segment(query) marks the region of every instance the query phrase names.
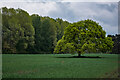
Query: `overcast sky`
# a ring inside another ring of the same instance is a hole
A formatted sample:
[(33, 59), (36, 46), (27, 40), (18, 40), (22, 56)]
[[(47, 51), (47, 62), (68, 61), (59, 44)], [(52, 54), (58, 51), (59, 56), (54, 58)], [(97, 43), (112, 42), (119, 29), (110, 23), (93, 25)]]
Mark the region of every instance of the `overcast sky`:
[[(99, 0), (99, 3), (98, 0), (91, 0), (92, 2), (86, 0), (87, 2), (82, 1), (84, 0), (44, 0), (44, 3), (43, 0), (12, 0), (2, 0), (0, 3), (0, 7), (5, 7), (5, 6), (9, 8), (16, 8), (14, 9), (20, 8), (26, 11), (31, 15), (32, 14), (39, 14), (41, 16), (48, 16), (54, 18), (59, 18), (57, 17), (64, 19), (62, 20), (66, 20), (70, 22), (76, 22), (81, 20), (90, 19), (91, 19), (99, 23), (107, 33), (108, 34), (117, 34), (118, 32), (118, 5), (117, 1), (119, 0)], [(108, 2), (109, 1), (111, 2)]]

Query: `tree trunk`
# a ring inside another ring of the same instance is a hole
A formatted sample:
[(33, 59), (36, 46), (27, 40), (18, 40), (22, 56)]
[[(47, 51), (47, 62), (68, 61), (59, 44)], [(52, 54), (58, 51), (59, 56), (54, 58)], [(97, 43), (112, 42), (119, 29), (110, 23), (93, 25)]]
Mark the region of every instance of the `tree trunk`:
[(81, 55), (82, 54), (78, 53), (78, 57), (81, 57)]

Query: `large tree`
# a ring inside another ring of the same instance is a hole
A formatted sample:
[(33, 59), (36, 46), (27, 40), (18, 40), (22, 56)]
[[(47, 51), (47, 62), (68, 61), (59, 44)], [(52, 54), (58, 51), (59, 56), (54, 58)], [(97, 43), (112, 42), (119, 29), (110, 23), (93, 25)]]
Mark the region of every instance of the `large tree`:
[(112, 51), (111, 50), (113, 46), (113, 42), (111, 38), (109, 37), (104, 36), (106, 35), (106, 33), (99, 24), (92, 20), (86, 19), (88, 20), (83, 20), (72, 24), (67, 27), (66, 28), (64, 32), (64, 34), (61, 40), (59, 40), (54, 51), (54, 53), (61, 53), (65, 52), (69, 53), (67, 52), (72, 53), (78, 53), (78, 56), (82, 56), (80, 55), (86, 52), (104, 52), (104, 53), (108, 51)]

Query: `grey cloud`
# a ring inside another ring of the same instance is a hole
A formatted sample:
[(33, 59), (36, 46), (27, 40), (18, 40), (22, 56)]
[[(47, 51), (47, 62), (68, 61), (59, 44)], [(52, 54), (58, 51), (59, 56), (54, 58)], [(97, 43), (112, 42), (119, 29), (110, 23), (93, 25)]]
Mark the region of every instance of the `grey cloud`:
[[(108, 4), (99, 4), (95, 5), (98, 7), (99, 11), (101, 10), (101, 14), (102, 13), (104, 14), (99, 15), (99, 12), (98, 15), (94, 16), (94, 18), (97, 20), (99, 20), (103, 22), (112, 26), (117, 26), (118, 24), (118, 7), (117, 3), (111, 3), (110, 5)], [(106, 11), (105, 13), (103, 12)]]
[(48, 14), (50, 14), (48, 15), (54, 18), (59, 17), (64, 18), (69, 21), (72, 22), (74, 22), (86, 19), (92, 19), (96, 21), (102, 25), (105, 30), (106, 30), (107, 34), (115, 34), (119, 31), (117, 30), (118, 24), (118, 7), (117, 3), (99, 3), (93, 2), (95, 3), (90, 2), (84, 3), (86, 2), (70, 2), (72, 3), (65, 2), (67, 3), (63, 2), (65, 3), (57, 3), (57, 10), (50, 11)]
[(50, 16), (54, 18), (58, 18), (59, 16), (59, 18), (63, 18), (71, 22), (75, 20), (75, 15), (72, 9), (69, 9), (69, 5), (70, 3), (69, 2), (65, 3), (57, 2), (56, 5), (58, 6), (54, 6), (58, 9), (57, 10), (53, 10), (48, 13), (49, 15)]

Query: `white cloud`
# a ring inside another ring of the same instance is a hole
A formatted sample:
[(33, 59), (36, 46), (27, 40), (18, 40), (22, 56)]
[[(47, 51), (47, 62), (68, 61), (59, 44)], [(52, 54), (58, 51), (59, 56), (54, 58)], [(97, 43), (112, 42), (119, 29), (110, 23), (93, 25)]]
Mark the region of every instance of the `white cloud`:
[[(113, 20), (118, 20), (116, 19), (118, 16), (118, 11), (117, 4), (113, 3), (109, 3), (107, 4), (106, 2), (106, 6), (102, 5), (99, 3), (77, 3), (74, 2), (69, 4), (71, 6), (69, 8), (73, 10), (74, 14), (78, 17), (77, 18), (79, 17), (80, 19), (82, 16), (82, 19), (90, 18), (102, 20), (108, 22), (108, 21), (111, 22), (109, 21), (113, 22)], [(116, 6), (114, 9), (110, 4), (112, 4)], [(113, 11), (108, 10), (110, 9)]]
[(55, 8), (56, 4), (55, 2), (49, 2), (45, 3), (41, 2), (37, 3), (36, 2), (32, 3), (32, 2), (27, 3), (23, 2), (2, 2), (4, 3), (0, 3), (0, 7), (4, 7), (7, 6), (9, 8), (16, 8), (14, 9), (20, 8), (27, 11), (29, 13), (31, 14), (29, 15), (34, 14), (38, 14), (44, 16), (48, 16), (49, 11), (56, 10), (56, 6)]

